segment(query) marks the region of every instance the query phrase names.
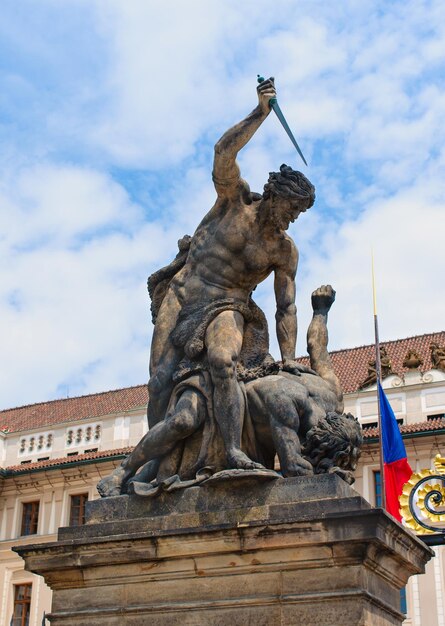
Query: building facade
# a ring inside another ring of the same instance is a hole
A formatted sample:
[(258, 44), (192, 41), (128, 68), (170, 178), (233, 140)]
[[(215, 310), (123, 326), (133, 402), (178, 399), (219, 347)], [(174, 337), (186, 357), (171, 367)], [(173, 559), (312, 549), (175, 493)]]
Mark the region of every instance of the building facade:
[[(99, 497), (95, 487), (100, 478), (110, 473), (131, 450), (146, 431), (146, 385), (75, 398), (59, 400), (0, 411), (0, 624), (19, 626), (41, 626), (45, 613), (50, 611), (51, 593), (42, 578), (25, 571), (22, 560), (10, 549), (15, 545), (54, 541), (58, 527), (83, 524), (86, 501)], [(388, 362), (383, 385), (400, 425), (412, 471), (431, 467), (435, 454), (445, 455), (445, 370), (432, 354), (431, 345), (445, 346), (445, 331), (384, 343)], [(354, 488), (373, 505), (379, 505), (381, 492), (379, 464), (376, 390), (372, 380), (373, 345), (331, 352), (331, 359), (345, 391), (345, 410), (358, 418), (364, 430), (364, 446)], [(406, 626), (445, 626), (444, 594), (445, 588), (445, 554), (439, 546), (424, 575), (413, 577), (401, 597), (401, 607), (407, 613)], [(411, 353), (419, 358), (406, 358)]]

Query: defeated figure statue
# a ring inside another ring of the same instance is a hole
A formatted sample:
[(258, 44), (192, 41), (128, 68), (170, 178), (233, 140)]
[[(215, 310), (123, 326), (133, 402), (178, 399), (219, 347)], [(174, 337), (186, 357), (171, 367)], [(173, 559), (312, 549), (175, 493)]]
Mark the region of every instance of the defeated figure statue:
[[(243, 361), (248, 365), (253, 336), (255, 355), (262, 354), (262, 365), (254, 369), (256, 378), (240, 384), (243, 388), (246, 409), (242, 431), (242, 449), (255, 463), (254, 472), (266, 468), (273, 470), (277, 454), (282, 474), (286, 477), (335, 472), (350, 484), (354, 481), (353, 472), (356, 468), (362, 442), (361, 427), (351, 414), (343, 414), (343, 398), (338, 379), (333, 370), (328, 351), (327, 315), (335, 298), (335, 292), (329, 284), (321, 287), (312, 293), (313, 317), (307, 333), (308, 349), (312, 371), (295, 374), (280, 370), (268, 353), (267, 322), (258, 307), (256, 320), (246, 327)], [(133, 492), (143, 495), (155, 495), (161, 489), (184, 487), (204, 481), (215, 473), (229, 468), (222, 438), (212, 414), (212, 390), (211, 379), (204, 366), (200, 371), (185, 373), (174, 390), (166, 418), (151, 428), (132, 452), (113, 473), (98, 482), (98, 492), (104, 497)], [(249, 378), (247, 366), (242, 374), (245, 380)], [(272, 369), (277, 373), (266, 373)]]

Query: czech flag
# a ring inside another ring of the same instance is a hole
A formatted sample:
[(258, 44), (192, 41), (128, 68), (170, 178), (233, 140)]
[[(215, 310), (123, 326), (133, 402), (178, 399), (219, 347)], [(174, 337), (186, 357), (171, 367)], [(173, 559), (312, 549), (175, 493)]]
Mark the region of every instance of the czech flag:
[(378, 389), (380, 405), (384, 471), (386, 511), (399, 521), (401, 521), (401, 516), (399, 510), (399, 497), (402, 493), (404, 484), (409, 480), (413, 472), (408, 463), (405, 448), (396, 418), (392, 409), (379, 381), (378, 382)]

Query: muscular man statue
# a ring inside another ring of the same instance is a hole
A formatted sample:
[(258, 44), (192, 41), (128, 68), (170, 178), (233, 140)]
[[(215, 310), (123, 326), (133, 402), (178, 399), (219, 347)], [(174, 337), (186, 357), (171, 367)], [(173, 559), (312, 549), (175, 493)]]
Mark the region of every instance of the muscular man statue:
[(245, 119), (225, 133), (215, 146), (213, 178), (218, 198), (193, 235), (184, 265), (171, 280), (157, 316), (151, 347), (148, 418), (150, 428), (165, 418), (174, 383), (173, 376), (182, 360), (205, 356), (213, 385), (213, 411), (225, 444), (228, 467), (244, 469), (258, 466), (240, 450), (243, 413), (242, 396), (236, 376), (236, 366), (242, 346), (244, 326), (249, 314), (248, 301), (252, 290), (273, 272), (277, 307), (276, 318), (276, 332), (285, 370), (297, 372), (301, 367), (294, 361), (297, 329), (295, 298), (295, 277), (298, 259), (298, 249), (285, 231), (298, 216), (312, 206), (315, 197), (314, 188), (304, 175), (282, 164), (278, 173), (271, 173), (262, 195), (251, 193), (248, 184), (241, 178), (236, 159), (237, 153), (250, 139), (269, 114), (269, 100), (276, 95), (273, 77), (257, 86), (259, 104)]

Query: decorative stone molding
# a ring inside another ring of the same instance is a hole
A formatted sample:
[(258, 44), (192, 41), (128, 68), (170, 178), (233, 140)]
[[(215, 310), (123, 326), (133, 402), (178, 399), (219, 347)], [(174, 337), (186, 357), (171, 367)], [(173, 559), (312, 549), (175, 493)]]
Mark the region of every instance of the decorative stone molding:
[(422, 375), (422, 373), (417, 369), (413, 369), (406, 371), (404, 375), (404, 382), (405, 386), (420, 384), (423, 382)]
[(427, 383), (433, 382), (434, 381), (434, 377), (432, 373), (429, 371), (430, 372), (425, 372), (422, 376), (422, 382)]
[(423, 572), (432, 550), (380, 509), (374, 509), (336, 476), (327, 475), (279, 479), (270, 484), (247, 482), (244, 489), (224, 482), (216, 486), (189, 487), (186, 498), (180, 491), (160, 494), (157, 498), (118, 497), (88, 502), (85, 526), (59, 529), (58, 542), (13, 547), (25, 560), (26, 569), (42, 576), (53, 591), (51, 626), (79, 625), (110, 626), (145, 624), (168, 626), (180, 624), (215, 624), (229, 626), (233, 624), (331, 626), (347, 625), (401, 626), (405, 616), (400, 613), (400, 591), (411, 575)]
[(396, 388), (404, 385), (404, 379), (396, 375), (394, 377), (393, 375), (391, 382), (391, 386)]
[(445, 381), (445, 372), (436, 369), (432, 369), (422, 374), (422, 382), (425, 383), (437, 382), (441, 381)]
[(65, 442), (65, 448), (71, 448), (98, 443), (100, 441), (102, 432), (102, 425), (97, 423), (68, 428), (66, 431)]
[(420, 393), (422, 412), (428, 414), (436, 414), (445, 412), (445, 385), (441, 385), (425, 389), (423, 389)]
[(53, 442), (54, 435), (53, 432), (46, 432), (42, 433), (32, 434), (21, 437), (18, 444), (19, 448), (18, 455), (21, 456), (36, 455), (51, 451)]

